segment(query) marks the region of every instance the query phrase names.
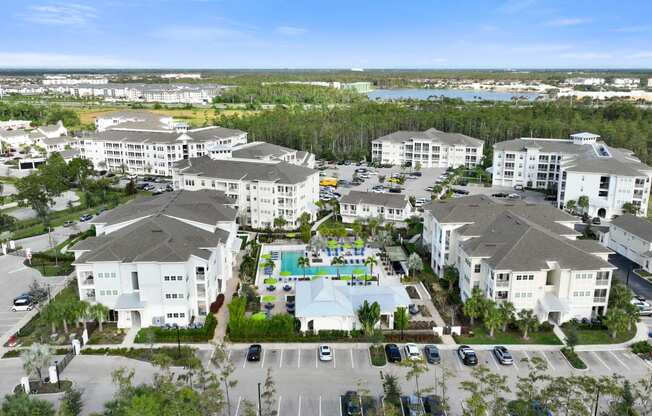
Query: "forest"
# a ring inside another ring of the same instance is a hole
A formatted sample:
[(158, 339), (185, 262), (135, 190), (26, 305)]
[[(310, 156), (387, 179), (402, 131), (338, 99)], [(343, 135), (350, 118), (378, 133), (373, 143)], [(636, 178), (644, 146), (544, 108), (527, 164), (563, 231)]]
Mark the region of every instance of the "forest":
[(257, 107), (261, 104), (279, 104), (283, 105), (300, 104), (348, 104), (356, 102), (361, 102), (367, 99), (366, 96), (350, 91), (344, 91), (333, 88), (309, 85), (277, 83), (261, 84), (242, 86), (229, 89), (213, 99), (213, 103), (246, 103), (253, 107)]
[(53, 124), (61, 120), (66, 127), (78, 126), (80, 122), (79, 117), (75, 111), (63, 108), (57, 105), (43, 106), (39, 106), (23, 103), (12, 103), (0, 102), (0, 120), (31, 120), (36, 125), (42, 125)]
[(398, 130), (423, 130), (433, 127), (443, 131), (461, 133), (484, 140), (487, 152), (495, 142), (523, 137), (566, 138), (573, 132), (588, 131), (601, 135), (609, 146), (630, 148), (645, 162), (652, 164), (652, 111), (641, 109), (629, 103), (613, 103), (603, 107), (581, 105), (558, 102), (542, 102), (524, 105), (509, 103), (467, 103), (457, 100), (445, 100), (437, 102), (421, 101), (390, 103), (361, 102), (347, 106), (328, 107), (324, 106), (308, 109), (297, 106), (286, 108), (279, 107), (251, 114), (233, 116), (219, 115), (215, 122), (221, 126), (240, 129), (248, 132), (250, 140), (260, 140), (316, 153), (318, 157), (333, 159), (349, 158), (354, 159), (368, 157), (371, 140)]

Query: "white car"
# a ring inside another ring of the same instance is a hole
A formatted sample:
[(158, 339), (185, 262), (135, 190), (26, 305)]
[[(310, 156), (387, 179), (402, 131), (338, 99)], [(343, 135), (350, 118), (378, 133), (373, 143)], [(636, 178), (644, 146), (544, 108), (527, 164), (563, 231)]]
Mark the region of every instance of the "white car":
[(409, 343), (404, 346), (404, 350), (407, 358), (411, 360), (420, 360), (421, 358), (421, 354), (417, 345), (413, 343)]
[(32, 300), (29, 296), (21, 296), (13, 299), (13, 304), (10, 310), (14, 312), (23, 311), (30, 311), (34, 308), (34, 304)]
[(639, 315), (642, 316), (648, 316), (652, 315), (652, 305), (648, 302), (633, 298), (631, 301), (632, 304), (636, 306), (639, 310)]
[(321, 361), (332, 361), (333, 359), (333, 353), (330, 347), (326, 345), (321, 345), (318, 347), (319, 359)]

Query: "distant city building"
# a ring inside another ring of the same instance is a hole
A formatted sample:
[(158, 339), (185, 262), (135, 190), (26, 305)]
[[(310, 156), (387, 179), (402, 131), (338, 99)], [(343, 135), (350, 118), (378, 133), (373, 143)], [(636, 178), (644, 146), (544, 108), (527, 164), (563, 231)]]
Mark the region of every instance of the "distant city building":
[(446, 133), (432, 128), (422, 132), (416, 131), (398, 131), (372, 141), (372, 161), (383, 164), (416, 166), (417, 163), (426, 168), (432, 167), (455, 168), (460, 166), (473, 167), (480, 163), (483, 156), (483, 141), (459, 133)]
[(406, 221), (412, 214), (412, 208), (407, 196), (403, 194), (381, 193), (355, 191), (351, 191), (340, 200), (340, 214), (344, 223), (352, 223), (358, 220), (366, 220), (370, 218), (377, 218), (383, 221), (392, 222), (399, 226), (404, 226)]
[(588, 78), (581, 78), (569, 78), (565, 80), (565, 84), (576, 86), (582, 85), (580, 86), (597, 86), (604, 85), (606, 79), (602, 78), (594, 78), (596, 77)]
[(166, 73), (168, 74), (163, 74), (162, 73), (161, 78), (166, 79), (201, 79), (202, 76), (201, 73)]
[(42, 85), (73, 85), (82, 84), (99, 85), (108, 84), (108, 78), (101, 76), (70, 75), (45, 75), (42, 81)]
[(43, 140), (50, 139), (59, 138), (63, 136), (67, 136), (68, 132), (61, 120), (55, 124), (41, 126), (34, 129), (0, 130), (0, 141), (6, 145), (16, 150), (23, 146), (43, 146)]
[(581, 196), (588, 196), (589, 204), (587, 214), (594, 217), (609, 218), (623, 213), (623, 204), (632, 204), (641, 215), (645, 215), (648, 206), (652, 168), (644, 164), (627, 149), (612, 148), (598, 140), (600, 136), (590, 133), (579, 133), (571, 135), (570, 139), (545, 139), (525, 138), (500, 142), (494, 145), (492, 185), (497, 186), (520, 186), (551, 191), (557, 195), (557, 202), (559, 209), (567, 206), (569, 201), (574, 201), (576, 206)]
[(638, 78), (614, 78), (612, 81), (612, 85), (618, 87), (627, 88), (631, 88), (638, 87), (640, 84), (640, 79)]
[(232, 275), (241, 242), (237, 237), (236, 210), (231, 207), (232, 201), (221, 192), (211, 191), (188, 192), (180, 191), (140, 199), (103, 213), (92, 220), (97, 235), (78, 242), (70, 249), (75, 255), (75, 272), (80, 299), (94, 304), (99, 303), (109, 308), (109, 320), (117, 323), (118, 328), (161, 326), (167, 324), (186, 326), (192, 322), (204, 322), (210, 306), (219, 293), (224, 293)]
[(26, 129), (30, 127), (31, 123), (31, 121), (27, 120), (9, 120), (7, 121), (0, 121), (0, 130), (11, 130)]
[(616, 267), (607, 262), (610, 251), (596, 241), (575, 239), (581, 234), (573, 229), (580, 219), (549, 205), (536, 205), (516, 202), (507, 204), (498, 202), (484, 195), (437, 201), (426, 207), (423, 234), (424, 247), (431, 253), (431, 266), (438, 275), (443, 276), (445, 267), (453, 265), (459, 272), (459, 285), (462, 301), (468, 300), (474, 288), (478, 288), (484, 296), (497, 302), (511, 302), (517, 311), (531, 308), (539, 320), (561, 324), (572, 319), (589, 319), (604, 315), (607, 311), (612, 274)]
[(373, 82), (366, 82), (341, 83), (341, 90), (348, 90), (363, 94), (369, 93), (369, 92), (373, 91)]

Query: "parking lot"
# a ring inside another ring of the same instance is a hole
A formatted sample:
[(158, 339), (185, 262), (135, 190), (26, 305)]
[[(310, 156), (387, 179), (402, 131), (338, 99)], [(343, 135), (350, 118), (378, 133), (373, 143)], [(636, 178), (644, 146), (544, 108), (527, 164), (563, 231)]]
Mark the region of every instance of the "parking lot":
[[(348, 390), (355, 390), (361, 385), (376, 399), (382, 395), (382, 376), (388, 374), (397, 375), (404, 395), (415, 393), (414, 381), (405, 380), (406, 368), (390, 362), (383, 367), (372, 367), (368, 349), (365, 345), (330, 344), (335, 358), (330, 362), (320, 362), (315, 345), (289, 345), (282, 346), (263, 346), (260, 362), (246, 362), (246, 347), (240, 346), (229, 350), (229, 359), (236, 368), (234, 377), (239, 380), (233, 400), (241, 404), (246, 399), (257, 403), (256, 383), (263, 382), (268, 368), (272, 370), (277, 387), (279, 415), (341, 415), (342, 397)], [(537, 356), (547, 364), (549, 374), (553, 376), (567, 376), (573, 374), (590, 374), (596, 376), (607, 376), (617, 373), (633, 381), (646, 375), (652, 370), (652, 366), (627, 350), (607, 351), (583, 351), (578, 353), (589, 369), (582, 371), (573, 369), (558, 349), (535, 350), (511, 350), (515, 363), (511, 365), (501, 365), (487, 346), (474, 348), (480, 364), (486, 366), (496, 373), (506, 376), (511, 388), (515, 387), (518, 377), (525, 377), (529, 372), (528, 361)], [(440, 349), (441, 364), (428, 364), (428, 372), (420, 378), (421, 389), (436, 386), (445, 376), (448, 393), (451, 398), (466, 396), (459, 389), (459, 381), (471, 379), (472, 368), (462, 364), (455, 349)], [(453, 414), (459, 414), (460, 400), (451, 400)], [(402, 351), (403, 361), (406, 354)]]

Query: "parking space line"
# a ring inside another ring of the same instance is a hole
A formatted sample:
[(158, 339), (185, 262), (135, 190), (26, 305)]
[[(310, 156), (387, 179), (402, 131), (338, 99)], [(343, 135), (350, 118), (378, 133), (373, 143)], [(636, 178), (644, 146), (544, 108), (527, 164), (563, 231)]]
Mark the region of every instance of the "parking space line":
[(515, 355), (514, 354), (512, 355), (513, 361), (513, 365), (516, 369), (518, 372), (519, 368), (517, 362), (519, 360), (517, 360)]
[(492, 360), (491, 360), (494, 364), (495, 367), (498, 372), (499, 368), (499, 367), (497, 359), (493, 353), (491, 351), (487, 351), (492, 358)]
[(227, 361), (229, 361), (230, 363), (231, 358), (232, 350), (229, 350), (227, 357)]
[(263, 353), (261, 363), (261, 368), (265, 367), (264, 366), (266, 351), (266, 349), (263, 349)]
[(299, 395), (298, 406), (298, 416), (302, 415), (301, 414), (301, 395)]
[(619, 358), (618, 357), (613, 351), (609, 351), (610, 354), (617, 360), (619, 364), (626, 368), (628, 370), (630, 369), (628, 365), (627, 365)]
[(332, 353), (333, 361), (332, 359), (333, 363), (333, 368), (336, 368), (336, 355), (334, 347)]
[(238, 396), (238, 400), (236, 408), (235, 416), (238, 416), (239, 412), (239, 410), (242, 398), (241, 396)]
[(282, 348), (281, 347), (280, 353), (279, 368), (282, 368), (283, 357), (283, 353), (284, 349)]
[(282, 397), (283, 396), (279, 395), (278, 400), (277, 412), (275, 413), (278, 415), (280, 415), (280, 411), (281, 405)]
[(459, 357), (456, 356), (456, 354), (454, 354), (454, 362), (457, 364), (455, 364), (459, 372), (463, 371), (460, 363)]
[(612, 371), (610, 367), (602, 360), (596, 352), (592, 351), (592, 353), (598, 361), (610, 371)]
[(23, 268), (19, 268), (8, 272), (6, 273), (11, 274), (16, 273), (21, 271), (26, 270), (29, 268), (27, 267), (21, 267)]
[(243, 362), (243, 367), (242, 367), (243, 369), (246, 368), (247, 358), (246, 354)]
[(355, 368), (353, 353), (353, 349), (350, 349), (350, 353), (351, 363), (352, 368)]
[(301, 358), (301, 348), (299, 348), (297, 349), (298, 353), (298, 364), (297, 368), (300, 368)]
[(556, 370), (555, 366), (553, 365), (551, 361), (546, 354), (545, 351), (541, 351), (541, 352), (551, 369), (554, 371)]
[(315, 368), (318, 368), (318, 361), (319, 363), (318, 354), (318, 349), (316, 349), (315, 352), (315, 357), (316, 359), (315, 364)]
[(364, 406), (363, 408), (361, 397), (359, 397), (359, 403), (361, 412), (361, 416), (364, 416)]
[(339, 398), (340, 399), (339, 402), (339, 415), (342, 416), (344, 415), (342, 415), (343, 399), (341, 395)]

